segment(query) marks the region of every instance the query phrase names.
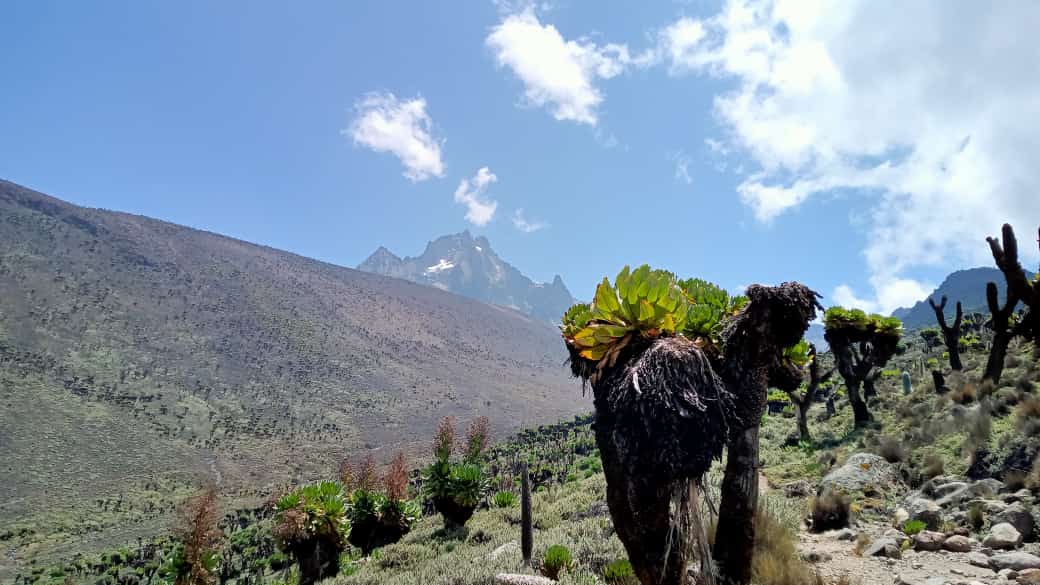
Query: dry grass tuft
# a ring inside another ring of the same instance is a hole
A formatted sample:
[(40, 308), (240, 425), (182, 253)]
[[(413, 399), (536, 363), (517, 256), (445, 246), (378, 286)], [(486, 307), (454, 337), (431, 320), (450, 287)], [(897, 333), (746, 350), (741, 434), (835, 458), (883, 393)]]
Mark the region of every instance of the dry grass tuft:
[(849, 525), (851, 514), (851, 501), (847, 495), (828, 490), (812, 499), (811, 504), (811, 519), (813, 532), (821, 532), (827, 530), (844, 528)]

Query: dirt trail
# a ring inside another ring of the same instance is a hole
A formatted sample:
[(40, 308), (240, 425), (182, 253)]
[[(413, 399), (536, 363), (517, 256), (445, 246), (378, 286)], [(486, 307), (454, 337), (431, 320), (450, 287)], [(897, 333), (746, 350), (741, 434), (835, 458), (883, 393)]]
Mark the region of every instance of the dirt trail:
[[(904, 583), (925, 585), (930, 578), (941, 577), (951, 584), (979, 582), (984, 583), (995, 583), (999, 578), (991, 569), (977, 567), (969, 564), (967, 554), (942, 551), (930, 552), (904, 551), (901, 559), (889, 559), (881, 557), (860, 557), (854, 551), (856, 545), (854, 541), (836, 539), (833, 533), (815, 534), (801, 532), (799, 549), (804, 553), (814, 552), (826, 559), (814, 565), (822, 576), (832, 578), (848, 575), (854, 583), (865, 585)], [(879, 537), (888, 527), (881, 525), (862, 525), (859, 530), (868, 534), (873, 538)]]

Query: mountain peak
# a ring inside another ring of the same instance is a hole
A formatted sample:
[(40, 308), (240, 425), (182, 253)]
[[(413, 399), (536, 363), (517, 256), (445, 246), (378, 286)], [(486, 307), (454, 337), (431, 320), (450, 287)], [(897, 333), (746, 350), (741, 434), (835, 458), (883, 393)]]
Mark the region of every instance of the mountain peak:
[(482, 235), (475, 238), (467, 231), (441, 236), (429, 242), (421, 256), (398, 258), (387, 252), (381, 254), (382, 246), (357, 269), (409, 280), (486, 302), (510, 307), (544, 321), (556, 323), (574, 300), (560, 276), (556, 275), (550, 286), (534, 282), (514, 267), (497, 256), (487, 237)]

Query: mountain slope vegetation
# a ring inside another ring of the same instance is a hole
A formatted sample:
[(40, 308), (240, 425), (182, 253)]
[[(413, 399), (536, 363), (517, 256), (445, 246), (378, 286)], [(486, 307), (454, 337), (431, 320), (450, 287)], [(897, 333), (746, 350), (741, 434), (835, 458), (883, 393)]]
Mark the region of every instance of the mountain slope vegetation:
[(398, 446), (412, 451), (446, 413), (466, 419), (485, 414), (503, 431), (582, 411), (563, 366), (566, 355), (553, 328), (520, 312), (477, 302), (432, 288), (323, 263), (281, 251), (140, 216), (79, 207), (5, 181), (0, 181), (0, 421), (0, 526), (35, 531), (35, 552), (88, 549), (91, 543), (150, 533), (187, 489), (209, 480), (239, 498), (262, 497), (270, 486), (302, 481), (335, 468), (348, 453)]

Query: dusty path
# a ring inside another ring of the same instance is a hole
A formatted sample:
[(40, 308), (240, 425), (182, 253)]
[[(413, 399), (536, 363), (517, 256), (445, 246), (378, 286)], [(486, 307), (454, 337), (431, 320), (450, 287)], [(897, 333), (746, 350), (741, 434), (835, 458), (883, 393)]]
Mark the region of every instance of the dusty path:
[[(826, 559), (814, 564), (822, 576), (832, 578), (848, 575), (855, 584), (868, 585), (905, 583), (915, 585), (925, 585), (932, 578), (940, 577), (950, 584), (965, 583), (997, 583), (998, 577), (992, 570), (971, 565), (967, 560), (967, 555), (943, 551), (931, 552), (904, 551), (901, 559), (888, 559), (881, 557), (860, 557), (854, 553), (855, 541), (835, 539), (834, 533), (815, 534), (801, 532), (799, 549), (804, 553), (814, 552)], [(880, 536), (886, 527), (878, 525), (866, 525), (860, 529), (874, 537)]]

